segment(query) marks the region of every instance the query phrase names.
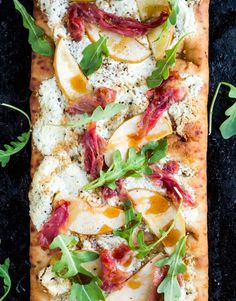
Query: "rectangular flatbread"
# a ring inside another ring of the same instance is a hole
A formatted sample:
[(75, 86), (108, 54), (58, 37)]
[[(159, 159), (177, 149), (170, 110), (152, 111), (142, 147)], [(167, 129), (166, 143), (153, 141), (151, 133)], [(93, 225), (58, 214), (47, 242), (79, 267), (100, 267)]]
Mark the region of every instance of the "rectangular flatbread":
[[(32, 93), (30, 104), (33, 129), (31, 171), (32, 181), (29, 194), (31, 223), (30, 231), (31, 241), (30, 251), (31, 271), (31, 301), (97, 301), (101, 300), (114, 301), (122, 300), (149, 301), (154, 300), (177, 301), (208, 301), (207, 195), (206, 190), (207, 115), (208, 83), (208, 0), (120, 0), (72, 1), (66, 0), (38, 0), (34, 5), (34, 17), (38, 25), (44, 29), (48, 39), (55, 44), (55, 53), (52, 59), (33, 52), (30, 88)], [(82, 254), (91, 258), (82, 266), (74, 258)], [(150, 77), (156, 71), (157, 77), (165, 73), (161, 81), (150, 84)], [(117, 112), (110, 114), (112, 104), (117, 104)], [(135, 165), (142, 156), (145, 161), (141, 167)], [(94, 119), (94, 111), (106, 112)], [(171, 13), (176, 14), (176, 23), (168, 17)], [(88, 46), (94, 55), (88, 58)], [(176, 59), (173, 50), (177, 42)], [(77, 122), (88, 118), (86, 123)]]

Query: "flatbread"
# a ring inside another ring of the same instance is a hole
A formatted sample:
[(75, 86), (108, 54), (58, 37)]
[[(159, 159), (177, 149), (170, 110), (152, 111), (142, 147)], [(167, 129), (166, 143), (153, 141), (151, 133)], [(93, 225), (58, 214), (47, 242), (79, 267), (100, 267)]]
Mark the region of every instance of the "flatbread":
[[(192, 178), (189, 184), (193, 189), (199, 204), (198, 209), (199, 210), (198, 219), (191, 224), (187, 226), (187, 232), (189, 236), (187, 241), (188, 253), (194, 257), (195, 263), (196, 276), (194, 280), (194, 285), (197, 291), (196, 301), (204, 301), (208, 300), (208, 256), (207, 233), (207, 203), (206, 180), (206, 163), (207, 141), (207, 109), (208, 87), (209, 78), (208, 71), (208, 14), (209, 0), (201, 0), (195, 7), (195, 16), (197, 24), (197, 34), (193, 37), (186, 39), (174, 69), (180, 72), (188, 72), (189, 74), (198, 75), (202, 78), (204, 85), (197, 97), (197, 106), (200, 118), (196, 121), (185, 124), (184, 132), (184, 136), (179, 136), (174, 134), (168, 137), (169, 147), (169, 153), (173, 154), (185, 163), (194, 162), (194, 167), (197, 172)], [(39, 272), (48, 265), (51, 256), (49, 251), (42, 250), (38, 243), (37, 236), (37, 230), (31, 222), (30, 231), (30, 239), (31, 283), (31, 301), (43, 301), (54, 300), (40, 283), (38, 277)], [(32, 58), (31, 78), (30, 87), (32, 94), (30, 100), (31, 118), (34, 126), (40, 114), (40, 107), (37, 95), (37, 92), (42, 81), (51, 78), (54, 73), (52, 63), (52, 59), (33, 53)], [(35, 1), (34, 6), (34, 16), (38, 25), (44, 29), (48, 36), (52, 37), (52, 33), (47, 24), (47, 16), (41, 12)], [(37, 149), (33, 141), (32, 143), (31, 173), (32, 179), (34, 175), (44, 156)]]

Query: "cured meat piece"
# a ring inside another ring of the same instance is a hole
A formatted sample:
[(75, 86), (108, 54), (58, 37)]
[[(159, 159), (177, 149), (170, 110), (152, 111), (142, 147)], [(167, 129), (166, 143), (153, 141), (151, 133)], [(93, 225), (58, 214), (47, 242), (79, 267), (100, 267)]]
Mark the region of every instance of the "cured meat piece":
[(92, 93), (87, 94), (83, 95), (77, 99), (77, 101), (72, 103), (65, 111), (71, 115), (73, 115), (87, 113), (91, 113), (99, 106), (100, 106), (104, 109), (105, 108), (107, 104), (114, 102), (116, 98), (116, 91), (112, 89), (104, 87), (99, 87)]
[(153, 285), (148, 301), (163, 301), (163, 299), (161, 295), (157, 293), (157, 289), (160, 284), (164, 279), (166, 276), (168, 271), (168, 267), (166, 265), (165, 267), (158, 268), (160, 267), (155, 267), (153, 279)]
[[(149, 30), (159, 26), (165, 22), (168, 17), (168, 12), (163, 11), (160, 16), (154, 19), (143, 22), (141, 22), (133, 18), (127, 17), (121, 17), (114, 14), (108, 13), (98, 8), (95, 3), (82, 2), (73, 4), (69, 7), (68, 20), (68, 30), (74, 40), (80, 41), (84, 33), (83, 28), (80, 23), (82, 19), (86, 22), (98, 25), (102, 29), (117, 33), (129, 37), (136, 37), (145, 35)], [(78, 21), (78, 26), (75, 25)]]
[(97, 134), (96, 129), (96, 124), (92, 124), (86, 131), (82, 138), (81, 142), (85, 150), (85, 160), (84, 158), (85, 168), (86, 172), (91, 175), (92, 178), (94, 179), (98, 177), (103, 167), (104, 163), (104, 154), (106, 146), (106, 142), (102, 137)]
[(69, 208), (69, 202), (63, 202), (55, 208), (51, 216), (48, 220), (43, 226), (41, 230), (39, 232), (38, 237), (39, 243), (42, 248), (47, 248), (56, 236), (59, 235), (60, 231), (66, 224), (69, 217), (69, 211), (68, 206)]
[(183, 205), (187, 207), (189, 206), (194, 208), (197, 204), (196, 203), (191, 196), (178, 182), (173, 176), (169, 174), (164, 170), (162, 170), (159, 166), (155, 165), (152, 166), (153, 173), (149, 177), (154, 183), (155, 184), (162, 187), (166, 189), (168, 195), (174, 202), (179, 204), (180, 200), (180, 196), (176, 190), (177, 189), (182, 196), (183, 198)]
[(177, 103), (185, 99), (186, 94), (187, 96), (188, 91), (187, 87), (183, 85), (181, 81), (177, 72), (175, 72), (170, 75), (170, 77), (162, 83), (159, 87), (151, 89), (147, 91), (146, 95), (149, 101), (149, 105), (143, 114), (142, 118), (138, 126), (138, 133), (134, 136), (140, 139), (148, 135), (148, 134), (155, 126), (160, 118), (163, 114), (165, 112), (169, 109), (172, 104)]
[(179, 170), (179, 163), (177, 162), (178, 161), (172, 160), (168, 162), (163, 166), (163, 171), (168, 174), (177, 174)]
[(119, 269), (117, 265), (117, 260), (114, 258), (109, 250), (103, 250), (100, 255), (101, 264), (102, 268), (102, 273), (101, 278), (103, 283), (101, 288), (107, 292), (110, 292), (118, 290), (122, 287), (124, 283), (130, 276), (130, 274)]
[(117, 188), (115, 190), (109, 189), (111, 188), (104, 186), (105, 187), (101, 187), (101, 191), (103, 199), (106, 201), (113, 197), (119, 197), (119, 201), (120, 199), (122, 201), (127, 199), (127, 192), (125, 188), (124, 187), (123, 182), (124, 184), (124, 179), (122, 178), (116, 181)]

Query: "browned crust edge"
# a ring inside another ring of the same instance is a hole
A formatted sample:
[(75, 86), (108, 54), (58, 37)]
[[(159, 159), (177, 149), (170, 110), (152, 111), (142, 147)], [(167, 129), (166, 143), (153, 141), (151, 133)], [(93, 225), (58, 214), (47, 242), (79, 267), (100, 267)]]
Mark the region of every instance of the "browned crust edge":
[[(196, 198), (199, 202), (200, 214), (199, 223), (188, 228), (190, 235), (188, 242), (188, 247), (189, 251), (195, 258), (197, 273), (195, 280), (195, 286), (197, 287), (198, 295), (196, 301), (208, 301), (208, 252), (207, 229), (207, 211), (206, 172), (207, 132), (207, 107), (208, 91), (209, 73), (208, 62), (209, 18), (208, 14), (209, 4), (209, 0), (202, 0), (195, 10), (198, 32), (195, 38), (187, 39), (184, 43), (182, 56), (185, 61), (178, 60), (176, 67), (177, 70), (186, 71), (201, 75), (204, 81), (204, 87), (198, 97), (198, 102), (200, 117), (197, 122), (187, 124), (185, 128), (186, 137), (184, 139), (173, 134), (169, 140), (169, 146), (170, 152), (177, 153), (182, 161), (194, 160), (194, 163), (198, 171), (190, 184), (195, 189)], [(30, 255), (31, 269), (30, 278), (31, 286), (30, 301), (47, 301), (51, 300), (49, 294), (43, 290), (38, 280), (38, 274), (41, 269), (47, 265), (50, 257), (49, 252), (43, 251), (39, 246), (37, 242), (37, 233), (31, 222), (30, 231)], [(52, 59), (33, 53), (32, 54), (32, 62), (30, 88), (32, 92), (30, 100), (30, 107), (32, 123), (36, 121), (40, 113), (40, 109), (36, 93), (42, 81), (53, 76), (53, 72)], [(51, 37), (51, 32), (47, 25), (47, 20), (35, 3), (34, 4), (34, 14), (37, 24), (44, 28), (47, 34)], [(31, 173), (32, 178), (43, 157), (32, 143)]]

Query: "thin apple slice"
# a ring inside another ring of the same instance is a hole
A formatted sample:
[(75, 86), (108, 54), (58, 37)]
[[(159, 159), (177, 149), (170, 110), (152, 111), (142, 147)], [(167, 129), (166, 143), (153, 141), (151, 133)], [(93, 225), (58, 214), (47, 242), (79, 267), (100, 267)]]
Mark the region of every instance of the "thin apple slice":
[(150, 296), (153, 286), (154, 273), (155, 269), (155, 263), (162, 258), (161, 257), (160, 255), (159, 255), (155, 257), (150, 261), (140, 270), (130, 278), (120, 290), (110, 293), (106, 299), (108, 301), (131, 300), (142, 301), (146, 301), (148, 300), (148, 296)]
[(109, 51), (109, 56), (115, 60), (122, 62), (133, 63), (139, 63), (143, 61), (148, 58), (151, 54), (150, 49), (146, 47), (134, 38), (125, 37), (116, 33), (111, 32), (107, 31), (101, 29), (95, 25), (91, 24), (87, 24), (86, 29), (88, 36), (93, 43), (99, 39), (100, 35), (104, 36), (108, 38), (107, 44)]
[[(172, 223), (176, 215), (177, 210), (171, 202), (170, 202), (160, 194), (154, 191), (147, 190), (143, 189), (135, 189), (130, 191), (129, 192), (129, 196), (133, 203), (134, 207), (137, 211), (142, 213), (143, 218), (150, 228), (151, 231), (158, 237), (160, 237), (160, 230), (168, 230)], [(169, 234), (162, 242), (166, 249), (167, 253), (172, 253), (178, 240), (185, 235), (186, 231), (185, 226), (185, 221), (182, 215), (183, 214), (179, 214), (175, 225), (173, 229)]]
[[(150, 46), (153, 52), (154, 57), (158, 60), (162, 59), (164, 57), (166, 49), (168, 49), (170, 45), (173, 38), (173, 34), (174, 30), (173, 26), (167, 31), (162, 34), (161, 35), (162, 30), (162, 26), (160, 26), (150, 31), (151, 32), (147, 35), (150, 45)], [(142, 20), (146, 20), (159, 16), (162, 11), (165, 10), (165, 11), (169, 9), (169, 5), (167, 0), (159, 0), (161, 1), (153, 0), (137, 0), (137, 2), (140, 14)]]
[(79, 234), (88, 235), (95, 235), (108, 233), (115, 229), (122, 227), (125, 223), (124, 211), (116, 207), (107, 206), (97, 207), (92, 207), (90, 204), (83, 200), (78, 198), (79, 199), (70, 199), (68, 228), (73, 231)]
[(112, 157), (115, 150), (120, 150), (123, 159), (126, 159), (127, 152), (130, 147), (134, 147), (137, 149), (141, 148), (144, 145), (152, 141), (158, 140), (167, 136), (172, 133), (172, 127), (169, 119), (165, 117), (160, 118), (156, 125), (150, 132), (147, 136), (138, 140), (133, 138), (132, 139), (132, 134), (136, 134), (138, 130), (138, 124), (142, 117), (142, 115), (138, 115), (124, 122), (114, 133), (110, 139), (108, 143), (107, 148), (105, 155), (105, 161), (108, 166), (110, 166), (112, 162)]
[(66, 44), (66, 39), (60, 38), (57, 44), (56, 49), (54, 61), (54, 65), (55, 73), (59, 87), (65, 96), (69, 101), (74, 101), (80, 96), (89, 92), (88, 83), (87, 79), (80, 69), (77, 63), (71, 54)]
[(168, 0), (136, 0), (137, 2), (138, 7), (141, 19), (144, 20), (148, 20), (152, 18), (158, 17), (161, 13), (164, 10), (168, 9), (169, 5)]

